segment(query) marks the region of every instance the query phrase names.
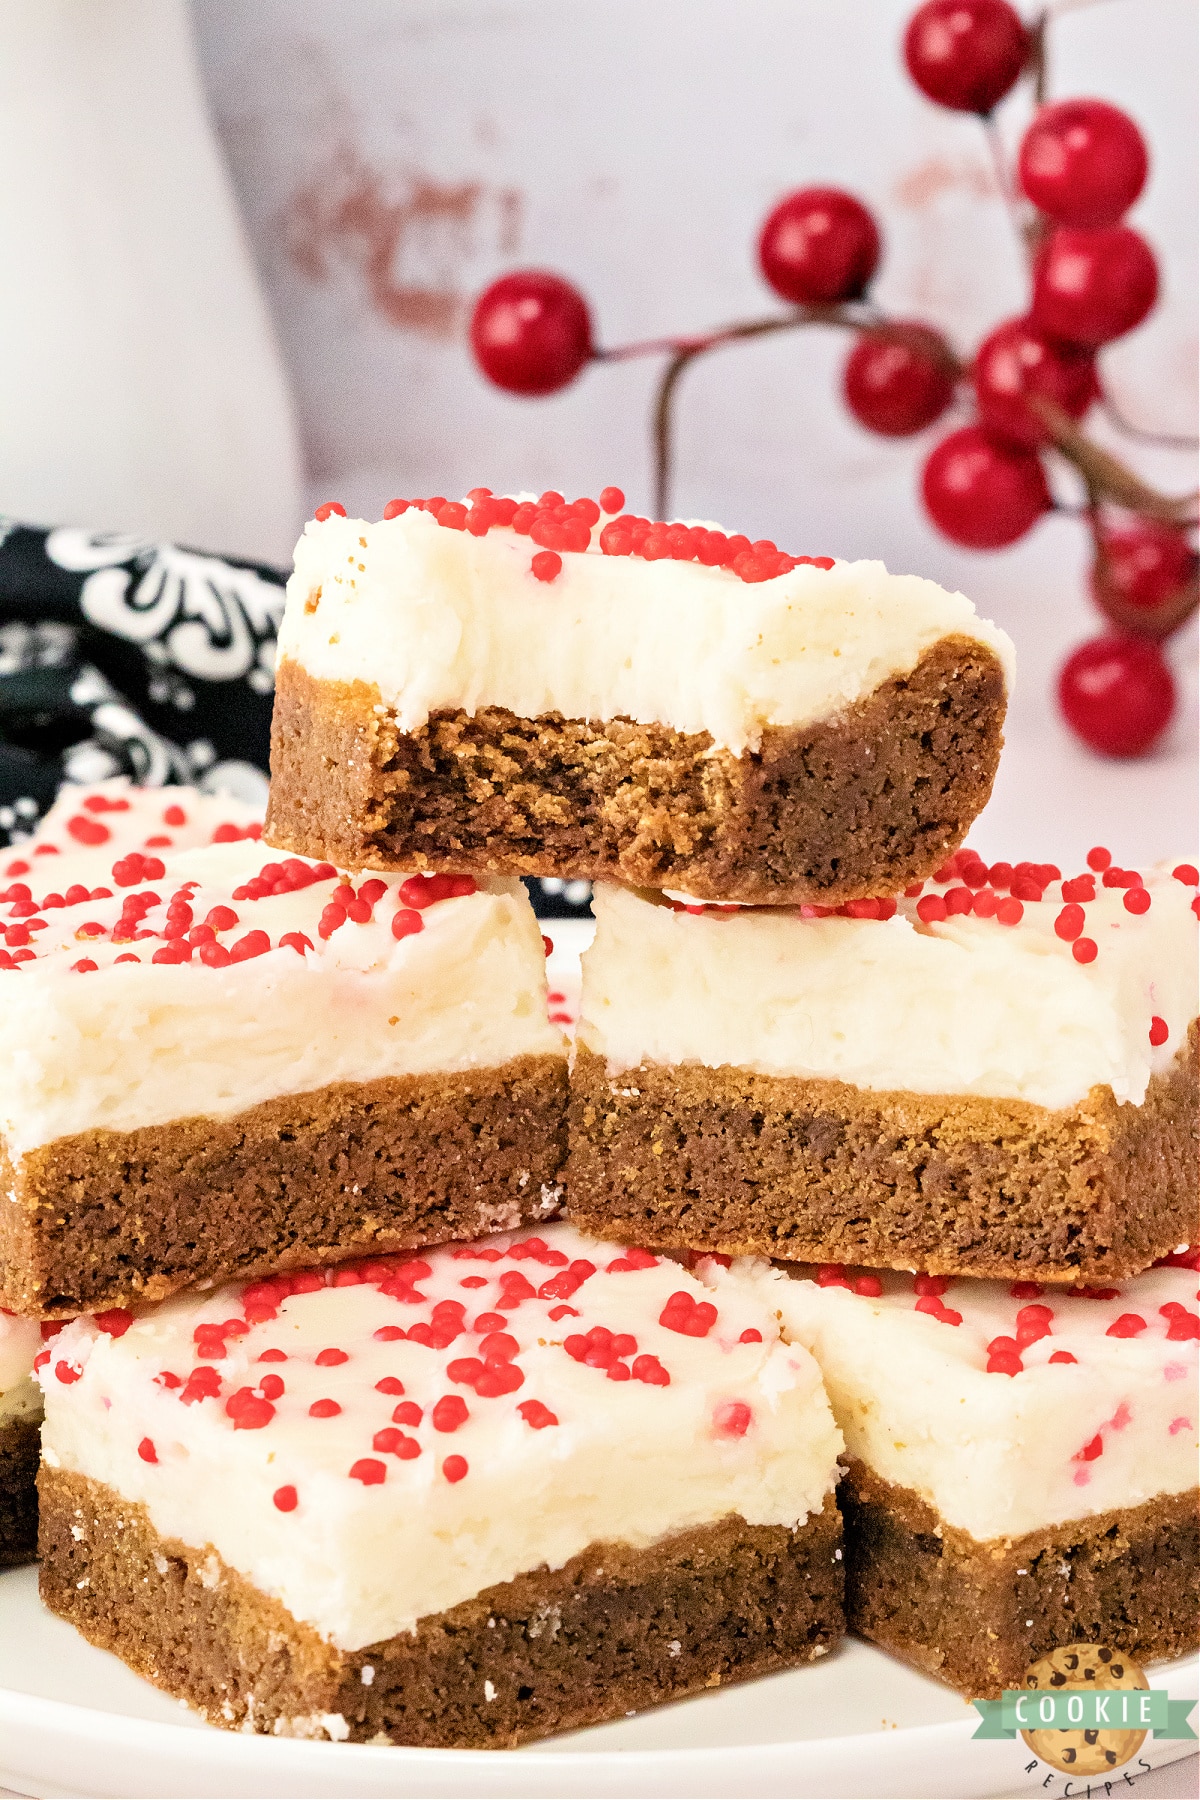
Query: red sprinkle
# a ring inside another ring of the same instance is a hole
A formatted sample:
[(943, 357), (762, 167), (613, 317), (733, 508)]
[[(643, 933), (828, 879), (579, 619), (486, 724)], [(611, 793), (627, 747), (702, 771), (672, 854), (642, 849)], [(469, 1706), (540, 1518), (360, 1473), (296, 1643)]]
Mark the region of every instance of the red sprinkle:
[(763, 1341), (761, 1332), (754, 1328), (748, 1328), (740, 1334), (739, 1343), (760, 1343)]
[(706, 1336), (717, 1320), (717, 1308), (709, 1302), (697, 1302), (691, 1294), (685, 1291), (677, 1291), (669, 1297), (659, 1317), (658, 1323), (665, 1328), (683, 1335), (697, 1338)]
[(1149, 1041), (1153, 1047), (1159, 1047), (1169, 1039), (1169, 1028), (1165, 1020), (1156, 1015), (1151, 1018), (1149, 1029)]
[(531, 571), (535, 578), (546, 583), (553, 582), (562, 571), (562, 559), (555, 551), (543, 550), (534, 555), (531, 562)]
[(1089, 868), (1097, 872), (1101, 872), (1109, 868), (1112, 862), (1111, 852), (1107, 848), (1097, 845), (1088, 851), (1085, 859)]
[(713, 1421), (716, 1435), (739, 1438), (745, 1435), (752, 1421), (752, 1411), (749, 1405), (741, 1401), (732, 1400), (719, 1403), (714, 1410)]
[(314, 516), (317, 522), (324, 522), (332, 515), (346, 517), (345, 507), (340, 503), (335, 501), (322, 504), (316, 510)]
[(1093, 939), (1086, 937), (1078, 937), (1073, 944), (1072, 951), (1074, 959), (1081, 964), (1089, 964), (1096, 959), (1098, 952), (1097, 944)]
[(398, 1378), (389, 1376), (383, 1378), (375, 1384), (376, 1391), (393, 1396), (403, 1395), (405, 1391), (402, 1381)]
[(446, 1480), (453, 1484), (462, 1480), (468, 1474), (468, 1464), (465, 1458), (459, 1455), (451, 1455), (444, 1460), (442, 1466), (442, 1472)]
[(133, 1314), (127, 1309), (120, 1307), (106, 1310), (94, 1315), (94, 1322), (100, 1330), (115, 1339), (122, 1337), (128, 1330), (133, 1322)]
[(445, 1395), (436, 1402), (431, 1413), (431, 1421), (435, 1430), (445, 1433), (456, 1431), (469, 1418), (469, 1410), (460, 1395)]
[(1105, 1336), (1120, 1338), (1130, 1338), (1138, 1335), (1146, 1329), (1147, 1323), (1142, 1316), (1132, 1313), (1123, 1313), (1107, 1329)]
[(1173, 871), (1173, 877), (1185, 885), (1200, 885), (1200, 872), (1195, 865), (1187, 864), (1179, 864)]
[(138, 1444), (138, 1455), (144, 1462), (155, 1465), (158, 1461), (156, 1448), (152, 1440), (148, 1437), (144, 1437)]
[(1085, 914), (1082, 906), (1077, 904), (1068, 904), (1062, 908), (1055, 921), (1054, 931), (1061, 940), (1073, 942), (1079, 938), (1085, 923)]
[(1102, 1434), (1098, 1433), (1071, 1458), (1075, 1461), (1089, 1462), (1098, 1458), (1103, 1452)]
[(424, 922), (420, 912), (402, 907), (393, 917), (391, 926), (392, 934), (398, 940), (420, 932), (424, 929)]
[(529, 1426), (536, 1431), (560, 1424), (557, 1416), (539, 1400), (528, 1400), (518, 1404), (517, 1411)]
[(349, 1470), (349, 1478), (359, 1480), (365, 1486), (382, 1484), (386, 1479), (386, 1467), (383, 1462), (373, 1458), (363, 1458), (356, 1461)]
[(1071, 1353), (1064, 1351), (1056, 1351), (1048, 1359), (1049, 1363), (1054, 1364), (1073, 1364), (1077, 1363), (1077, 1358)]
[(298, 1502), (297, 1490), (294, 1485), (286, 1484), (274, 1491), (273, 1498), (273, 1503), (278, 1510), (284, 1513), (290, 1513), (296, 1509)]
[(312, 1403), (308, 1409), (310, 1417), (324, 1419), (340, 1415), (342, 1411), (341, 1404), (330, 1398), (321, 1398)]
[(338, 1348), (328, 1348), (320, 1351), (314, 1359), (317, 1366), (326, 1367), (342, 1365), (349, 1360), (348, 1353)]

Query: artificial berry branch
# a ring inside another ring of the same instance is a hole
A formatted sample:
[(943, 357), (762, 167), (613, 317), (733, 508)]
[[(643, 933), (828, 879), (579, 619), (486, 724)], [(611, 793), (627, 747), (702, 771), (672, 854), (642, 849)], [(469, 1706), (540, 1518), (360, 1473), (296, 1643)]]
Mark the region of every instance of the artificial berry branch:
[[(1008, 0), (926, 0), (908, 21), (902, 53), (913, 82), (935, 103), (982, 119), (999, 186), (1027, 258), (1032, 292), (1028, 314), (997, 325), (969, 359), (958, 356), (944, 335), (921, 321), (887, 318), (867, 295), (882, 253), (879, 230), (869, 210), (842, 189), (809, 187), (784, 196), (762, 225), (757, 256), (763, 279), (791, 310), (693, 335), (598, 349), (583, 294), (556, 274), (529, 270), (504, 276), (478, 298), (471, 324), (472, 349), (483, 372), (499, 387), (525, 396), (554, 392), (571, 383), (588, 363), (664, 355), (653, 413), (655, 507), (660, 519), (669, 516), (676, 400), (681, 377), (699, 358), (738, 342), (811, 327), (839, 328), (852, 336), (841, 385), (848, 409), (864, 427), (883, 436), (913, 437), (967, 398), (976, 416), (934, 444), (922, 467), (921, 496), (934, 525), (953, 541), (978, 551), (1010, 546), (1052, 511), (1081, 516), (1093, 540), (1092, 594), (1116, 634), (1080, 647), (1061, 672), (1059, 700), (1070, 723), (1091, 746), (1114, 755), (1140, 755), (1161, 733), (1174, 710), (1174, 684), (1158, 645), (1196, 610), (1198, 559), (1187, 534), (1196, 528), (1197, 496), (1163, 494), (1085, 432), (1081, 422), (1097, 403), (1125, 435), (1181, 449), (1188, 441), (1131, 427), (1104, 390), (1096, 359), (1100, 349), (1140, 325), (1157, 301), (1158, 271), (1152, 248), (1123, 221), (1149, 174), (1146, 147), (1134, 120), (1107, 102), (1085, 99), (1046, 103), (1050, 7), (1027, 27)], [(1036, 110), (1010, 170), (992, 114), (1022, 80), (1031, 90)], [(1083, 492), (1079, 505), (1055, 498), (1046, 472), (1051, 454), (1072, 470)]]

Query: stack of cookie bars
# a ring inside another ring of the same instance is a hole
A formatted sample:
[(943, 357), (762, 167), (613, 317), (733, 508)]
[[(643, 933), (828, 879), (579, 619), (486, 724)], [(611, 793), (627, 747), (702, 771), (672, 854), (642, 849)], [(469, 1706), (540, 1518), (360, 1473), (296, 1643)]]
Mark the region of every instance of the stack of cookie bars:
[[(1196, 992), (1196, 868), (1125, 869), (1097, 846), (1083, 870), (993, 863), (961, 847), (995, 776), (1013, 657), (1005, 636), (933, 583), (619, 512), (623, 498), (508, 500), (477, 489), (464, 501), (393, 501), (377, 524), (322, 507), (301, 538), (281, 636), (267, 839), (130, 846), (49, 897), (28, 872), (4, 890), (14, 1006), (0, 1030), (8, 1202), (0, 1213), (0, 1434), (20, 1423), (27, 1486), (36, 1370), (45, 1399), (41, 1483), (42, 1596), (53, 1609), (217, 1724), (362, 1741), (498, 1748), (825, 1655), (845, 1625), (973, 1697), (997, 1693), (1058, 1644), (1099, 1639), (1146, 1660), (1181, 1654), (1196, 1638)], [(572, 1053), (548, 1010), (542, 941), (519, 876), (592, 879), (596, 917)]]

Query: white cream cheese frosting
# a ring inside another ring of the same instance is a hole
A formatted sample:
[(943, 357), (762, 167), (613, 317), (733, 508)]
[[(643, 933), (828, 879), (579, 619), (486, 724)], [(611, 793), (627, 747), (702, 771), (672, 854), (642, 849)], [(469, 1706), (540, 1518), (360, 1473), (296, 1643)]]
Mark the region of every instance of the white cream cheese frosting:
[(69, 1326), (38, 1360), (46, 1396), (45, 1459), (143, 1504), (160, 1535), (215, 1550), (223, 1561), (345, 1650), (379, 1641), (529, 1569), (560, 1566), (595, 1542), (649, 1547), (670, 1534), (738, 1514), (750, 1524), (799, 1526), (833, 1492), (841, 1443), (814, 1360), (800, 1345), (783, 1343), (772, 1306), (753, 1285), (714, 1296), (678, 1265), (552, 1226), (539, 1238), (500, 1237), (306, 1276), (312, 1291), (294, 1292), (296, 1277), (171, 1301), (138, 1319), (103, 1314), (110, 1336), (87, 1319)]
[(589, 720), (623, 717), (710, 736), (735, 754), (758, 747), (766, 726), (802, 726), (844, 710), (893, 676), (907, 674), (938, 640), (954, 633), (982, 643), (999, 658), (1011, 689), (1014, 651), (1005, 633), (978, 617), (968, 599), (918, 577), (890, 575), (880, 562), (837, 563), (829, 570), (806, 566), (752, 585), (722, 567), (601, 553), (596, 527), (589, 550), (562, 553), (562, 573), (549, 585), (530, 573), (537, 546), (509, 528), (494, 527), (481, 537), (442, 527), (427, 512), (412, 509), (377, 524), (336, 515), (309, 521), (297, 546), (279, 642), (280, 654), (320, 680), (374, 683), (404, 732), (418, 729), (433, 710), (503, 707), (525, 718), (549, 713)]
[(87, 785), (63, 784), (54, 802), (26, 841), (13, 844), (6, 859), (0, 858), (0, 871), (7, 880), (28, 875), (33, 868), (52, 886), (82, 878), (75, 870), (96, 866), (76, 859), (94, 857), (99, 863), (137, 848), (162, 853), (259, 835), (263, 814), (260, 808), (227, 795), (210, 795), (189, 785), (160, 788), (139, 787), (122, 775)]
[[(599, 883), (594, 891), (595, 939), (584, 956), (579, 1042), (606, 1059), (611, 1074), (647, 1063), (743, 1067), (763, 1074), (833, 1079), (871, 1090), (992, 1096), (1063, 1108), (1081, 1101), (1094, 1086), (1109, 1086), (1119, 1101), (1142, 1102), (1151, 1074), (1171, 1066), (1197, 1010), (1197, 921), (1192, 904), (1197, 889), (1163, 868), (1145, 873), (1148, 910), (1132, 913), (1125, 905), (1127, 890), (1094, 882), (1095, 898), (1083, 905), (1081, 936), (1096, 949), (1086, 963), (1057, 929), (1065, 905), (1061, 880), (1049, 883), (1043, 899), (1020, 902), (1015, 925), (970, 913), (926, 921), (916, 894), (901, 898), (888, 919), (814, 915), (814, 908), (683, 908), (648, 894)], [(946, 896), (956, 882), (926, 883), (921, 896)]]
[[(1109, 1288), (1041, 1292), (1036, 1282), (1009, 1283), (828, 1269), (822, 1277), (841, 1286), (776, 1275), (773, 1291), (787, 1337), (808, 1347), (818, 1361), (849, 1456), (924, 1499), (945, 1522), (986, 1543), (1193, 1489), (1197, 1482), (1197, 1351), (1200, 1334), (1195, 1267), (1159, 1267)], [(701, 1269), (717, 1293), (747, 1277), (737, 1264), (728, 1275), (706, 1261)]]
[[(46, 908), (40, 867), (22, 882), (32, 898), (0, 906), (0, 932), (11, 967), (0, 967), (0, 1128), (11, 1156), (88, 1129), (131, 1130), (187, 1116), (224, 1117), (280, 1095), (313, 1091), (333, 1083), (494, 1067), (521, 1055), (564, 1054), (563, 1032), (547, 1018), (545, 961), (540, 933), (525, 891), (517, 881), (495, 880), (429, 904), (431, 889), (417, 876), (415, 908), (402, 898), (406, 876), (359, 874), (348, 887), (329, 866), (274, 858), (254, 841), (238, 841), (137, 862), (136, 851), (116, 861), (124, 886), (110, 874), (90, 892), (109, 895)], [(172, 940), (172, 905), (183, 905), (191, 938), (214, 913), (221, 923), (207, 934), (236, 958), (222, 967), (205, 966), (203, 945), (188, 946), (189, 962), (155, 962)], [(296, 869), (304, 886), (251, 898), (245, 890), (264, 869)], [(366, 890), (372, 897), (323, 936), (327, 909)], [(409, 936), (394, 936), (394, 919), (402, 911), (417, 925)], [(236, 961), (248, 939), (259, 953)], [(297, 934), (309, 947), (281, 941)]]

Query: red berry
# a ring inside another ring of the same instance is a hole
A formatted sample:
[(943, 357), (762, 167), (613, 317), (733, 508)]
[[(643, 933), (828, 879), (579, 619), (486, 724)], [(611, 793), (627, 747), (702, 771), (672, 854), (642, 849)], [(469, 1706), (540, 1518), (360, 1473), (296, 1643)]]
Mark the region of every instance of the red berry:
[(1028, 36), (1019, 16), (1005, 0), (929, 0), (911, 18), (904, 37), (904, 58), (913, 81), (929, 98), (950, 109), (987, 114), (1017, 81), (1028, 55)]
[(992, 432), (1025, 448), (1036, 448), (1050, 438), (1046, 427), (1029, 403), (1030, 396), (1048, 399), (1074, 419), (1082, 417), (1099, 392), (1091, 354), (1053, 344), (1027, 319), (1015, 319), (1000, 325), (984, 341), (976, 355), (972, 373), (980, 419)]
[(1180, 610), (1191, 608), (1193, 596), (1185, 592), (1196, 581), (1197, 557), (1180, 530), (1149, 518), (1137, 518), (1124, 525), (1100, 527), (1096, 558), (1090, 576), (1091, 593), (1100, 609), (1119, 626), (1150, 635), (1165, 635), (1179, 623)]
[(974, 549), (995, 549), (1012, 543), (1024, 535), (1053, 504), (1042, 467), (1036, 456), (995, 441), (981, 426), (967, 426), (952, 433), (937, 445), (924, 465), (922, 491), (927, 510), (938, 528), (955, 542)]
[(866, 428), (887, 436), (909, 436), (923, 429), (942, 414), (954, 396), (954, 360), (944, 339), (932, 329), (915, 322), (899, 322), (859, 334), (847, 360), (843, 378), (844, 397), (849, 410)]
[(1148, 315), (1157, 298), (1158, 278), (1155, 256), (1143, 238), (1129, 227), (1120, 225), (1101, 228), (1059, 227), (1043, 244), (1035, 261), (1031, 316), (1035, 324), (1050, 336), (1075, 345), (1096, 348), (1132, 330)]
[(481, 371), (498, 387), (520, 395), (542, 395), (557, 391), (572, 382), (593, 355), (590, 314), (585, 299), (575, 287), (551, 272), (521, 271), (504, 276), (485, 289), (475, 304), (470, 327), (471, 347)]
[(880, 237), (872, 215), (856, 198), (840, 189), (816, 187), (794, 191), (777, 204), (769, 215), (759, 237), (759, 264), (768, 283), (782, 298), (796, 305), (823, 305), (861, 297), (874, 272), (880, 256)]
[(1027, 197), (1043, 212), (1062, 224), (1093, 227), (1115, 224), (1140, 195), (1146, 180), (1149, 159), (1141, 132), (1128, 114), (1101, 100), (1070, 99), (1042, 107), (1024, 136), (1018, 158), (1019, 179)]
[(1113, 635), (1094, 639), (1077, 648), (1062, 667), (1058, 688), (1060, 704), (1069, 724), (1093, 749), (1115, 757), (1133, 757), (1145, 753), (1167, 727), (1175, 707), (1175, 689), (1172, 675), (1157, 646), (1146, 641)]

